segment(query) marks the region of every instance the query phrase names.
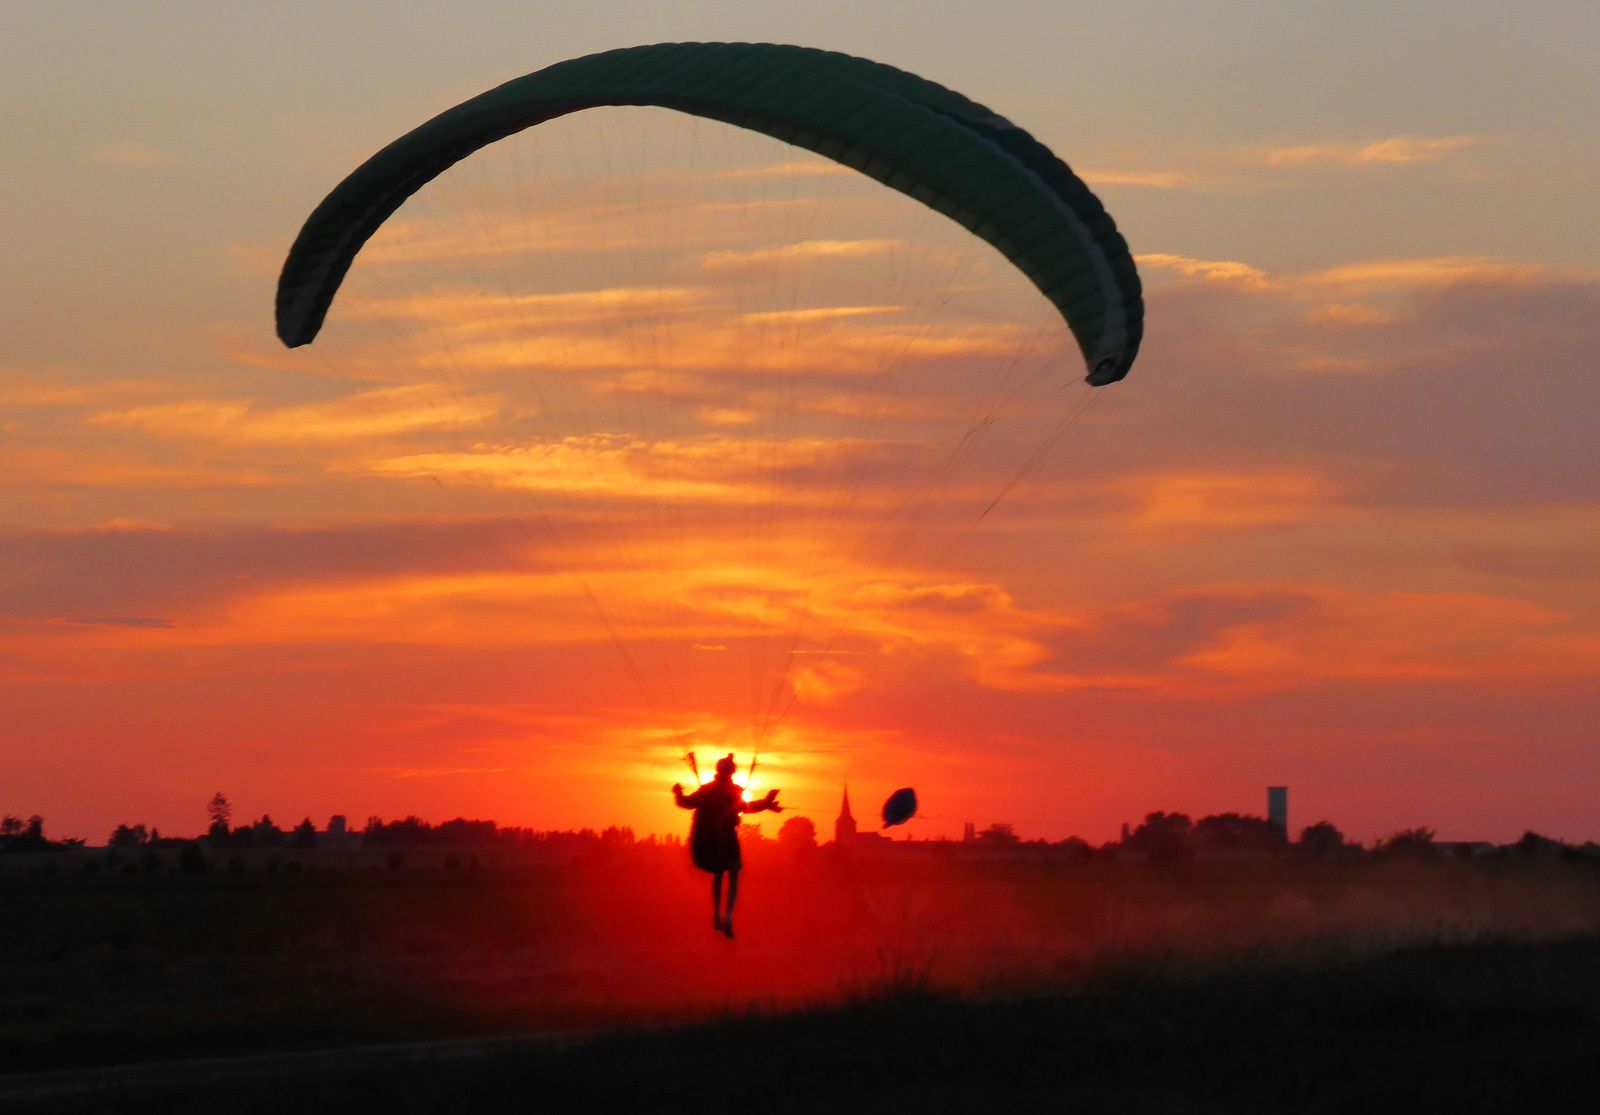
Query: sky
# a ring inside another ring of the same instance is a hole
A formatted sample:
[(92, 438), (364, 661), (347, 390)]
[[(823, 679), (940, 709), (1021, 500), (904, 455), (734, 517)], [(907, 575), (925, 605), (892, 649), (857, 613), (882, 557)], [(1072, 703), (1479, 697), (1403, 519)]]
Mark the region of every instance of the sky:
[[(679, 828), (666, 786), (763, 735), (757, 781), (827, 828), (847, 780), (858, 817), (908, 783), (925, 803), (915, 838), (1006, 820), (1026, 837), (1106, 839), (1150, 810), (1263, 812), (1266, 785), (1289, 785), (1292, 828), (1326, 818), (1365, 841), (1420, 824), (1449, 839), (1600, 838), (1600, 464), (1600, 217), (1598, 14), (1591, 4), (1023, 3), (980, 5), (512, 4), (11, 5), (0, 19), (0, 114), (11, 146), (0, 205), (0, 813), (44, 815), (48, 834), (101, 840), (120, 821), (193, 833), (219, 788), (242, 817), (483, 817), (539, 827)], [(692, 39), (790, 42), (871, 56), (955, 88), (1035, 133), (1092, 186), (1129, 240), (1147, 290), (1146, 344), (1128, 380), (1089, 396), (1060, 323), (998, 255), (915, 204), (777, 142), (647, 109), (583, 113), (492, 147), (419, 196), (368, 246), (317, 344), (288, 353), (272, 335), (275, 273), (302, 220), (341, 177), (392, 138), (471, 94), (565, 58), (621, 45)]]

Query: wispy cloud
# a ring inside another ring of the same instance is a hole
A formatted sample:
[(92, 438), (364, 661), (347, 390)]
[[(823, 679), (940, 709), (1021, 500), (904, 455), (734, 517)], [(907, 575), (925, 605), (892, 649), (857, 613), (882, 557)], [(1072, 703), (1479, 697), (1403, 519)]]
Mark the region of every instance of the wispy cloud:
[(1091, 186), (1128, 186), (1170, 191), (1201, 191), (1214, 188), (1217, 184), (1214, 179), (1189, 172), (1168, 170), (1110, 169), (1080, 171), (1080, 177)]
[(1208, 260), (1167, 253), (1142, 253), (1135, 256), (1136, 263), (1142, 267), (1173, 272), (1187, 278), (1198, 278), (1207, 282), (1226, 284), (1259, 291), (1275, 289), (1277, 285), (1265, 271), (1241, 261), (1231, 260)]
[(856, 305), (849, 306), (822, 307), (799, 309), (750, 312), (740, 315), (743, 320), (758, 323), (789, 324), (808, 324), (848, 318), (906, 313), (909, 307), (893, 305)]
[(1503, 284), (1523, 284), (1555, 277), (1555, 273), (1546, 265), (1475, 256), (1438, 257), (1358, 261), (1304, 274), (1297, 280), (1304, 285), (1353, 291), (1434, 287), (1473, 282)]
[[(727, 306), (643, 295), (632, 301), (587, 306), (568, 318), (551, 302), (527, 316), (505, 311), (503, 298), (452, 296), (406, 326), (367, 347), (339, 354), (340, 373), (392, 380), (403, 375), (435, 377), (509, 370), (612, 370), (631, 376), (633, 384), (663, 383), (685, 373), (803, 371), (834, 376), (874, 373), (924, 360), (964, 356), (1010, 357), (1034, 349), (1041, 343), (1037, 329), (1013, 323), (926, 317), (879, 306), (737, 312)], [(667, 334), (650, 332), (652, 321), (671, 328)], [(804, 343), (784, 343), (786, 336), (798, 338), (803, 329)]]
[(790, 682), (797, 699), (811, 706), (831, 705), (871, 684), (872, 680), (866, 671), (855, 664), (830, 657), (817, 657), (807, 660), (794, 671)]
[(713, 406), (703, 406), (696, 409), (696, 413), (700, 420), (708, 425), (717, 427), (750, 425), (759, 421), (762, 411), (747, 407)]
[(1268, 166), (1296, 168), (1333, 167), (1379, 167), (1410, 166), (1439, 163), (1457, 153), (1486, 143), (1489, 137), (1481, 135), (1463, 135), (1432, 138), (1400, 135), (1362, 143), (1320, 142), (1270, 148), (1262, 152), (1262, 159)]
[(707, 253), (701, 257), (701, 265), (708, 270), (742, 269), (774, 264), (790, 264), (803, 260), (830, 259), (848, 259), (885, 254), (903, 246), (902, 242), (894, 239), (859, 239), (853, 240), (817, 239), (745, 250), (724, 250)]
[[(1347, 299), (1370, 293), (1417, 291), (1462, 284), (1522, 285), (1561, 281), (1593, 282), (1596, 274), (1577, 268), (1557, 268), (1547, 264), (1479, 256), (1452, 256), (1361, 260), (1305, 272), (1271, 273), (1245, 261), (1201, 259), (1173, 253), (1140, 253), (1134, 258), (1141, 268), (1257, 292), (1275, 292), (1301, 299), (1325, 299), (1332, 295)], [(1322, 307), (1313, 323), (1320, 325), (1380, 324), (1387, 319), (1388, 310), (1347, 301)]]
[(1144, 526), (1218, 531), (1258, 529), (1312, 521), (1324, 522), (1340, 513), (1341, 487), (1328, 478), (1307, 472), (1280, 469), (1266, 472), (1191, 471), (1130, 478), (1120, 483), (1137, 507), (1135, 522)]
[(83, 409), (103, 405), (110, 400), (170, 397), (177, 392), (172, 383), (147, 379), (91, 379), (84, 373), (66, 369), (49, 369), (39, 372), (0, 367), (0, 408), (27, 410), (52, 408)]
[(1525, 601), (1479, 593), (1367, 591), (1316, 584), (1253, 584), (1242, 582), (1192, 588), (1179, 594), (1091, 609), (1072, 617), (1017, 614), (1012, 627), (1047, 652), (986, 675), (996, 689), (1039, 690), (1137, 688), (1149, 699), (1246, 703), (1266, 693), (1313, 689), (1336, 679), (1368, 683), (1457, 680), (1504, 686), (1528, 678), (1583, 677), (1600, 668), (1600, 640), (1575, 632), (1564, 613)]
[(1453, 166), (1468, 173), (1473, 169), (1463, 156), (1491, 142), (1491, 136), (1465, 135), (1434, 137), (1399, 135), (1363, 141), (1326, 140), (1271, 146), (1232, 146), (1179, 149), (1169, 156), (1181, 166), (1111, 166), (1078, 171), (1090, 186), (1109, 188), (1125, 187), (1160, 191), (1217, 194), (1250, 194), (1291, 188), (1304, 182), (1309, 174), (1334, 172), (1379, 171), (1428, 166)]
[[(446, 477), (498, 487), (571, 495), (606, 496), (624, 500), (661, 499), (743, 503), (772, 501), (775, 487), (791, 488), (786, 473), (827, 466), (828, 474), (839, 471), (841, 461), (880, 455), (889, 447), (868, 441), (813, 438), (751, 439), (719, 435), (653, 441), (622, 434), (593, 434), (522, 446), (502, 448), (486, 447), (467, 452), (417, 454), (372, 461), (361, 467), (373, 473), (414, 477)], [(834, 501), (838, 494), (818, 485), (818, 476), (808, 471), (808, 484), (789, 493), (794, 502)]]
[(28, 446), (0, 443), (0, 471), (6, 476), (6, 486), (42, 500), (54, 490), (109, 491), (150, 490), (193, 491), (216, 488), (269, 488), (285, 478), (268, 469), (229, 462), (176, 462), (167, 454), (90, 444)]
[(133, 408), (94, 415), (87, 421), (94, 426), (139, 430), (168, 439), (200, 439), (234, 443), (283, 444), (389, 437), (429, 429), (453, 429), (475, 425), (496, 414), (502, 405), (493, 397), (467, 397), (431, 384), (375, 389), (322, 403), (276, 406), (252, 400), (198, 400)]
[(1446, 592), (1420, 593), (1394, 592), (1358, 593), (1345, 590), (1319, 589), (1316, 606), (1297, 615), (1292, 623), (1270, 623), (1235, 629), (1206, 648), (1185, 657), (1184, 662), (1218, 674), (1233, 675), (1251, 687), (1308, 684), (1330, 676), (1369, 680), (1482, 679), (1586, 674), (1600, 667), (1600, 644), (1575, 642), (1563, 630), (1563, 614), (1525, 601), (1476, 593)]
[(588, 203), (559, 208), (546, 207), (486, 212), (461, 211), (453, 216), (395, 216), (385, 222), (361, 252), (358, 266), (392, 267), (521, 256), (656, 250), (691, 250), (701, 244), (751, 241), (769, 227), (775, 213), (804, 210), (817, 204), (812, 198), (786, 197), (682, 205), (666, 201)]
[(1373, 305), (1359, 302), (1333, 302), (1315, 306), (1307, 312), (1305, 320), (1308, 324), (1322, 328), (1347, 329), (1394, 324), (1398, 319), (1395, 314)]
[(343, 313), (356, 320), (394, 320), (409, 323), (443, 322), (463, 331), (558, 323), (564, 326), (630, 320), (640, 314), (680, 313), (706, 306), (714, 293), (707, 288), (664, 286), (656, 287), (620, 287), (538, 294), (495, 294), (478, 291), (437, 290), (406, 296), (355, 301)]

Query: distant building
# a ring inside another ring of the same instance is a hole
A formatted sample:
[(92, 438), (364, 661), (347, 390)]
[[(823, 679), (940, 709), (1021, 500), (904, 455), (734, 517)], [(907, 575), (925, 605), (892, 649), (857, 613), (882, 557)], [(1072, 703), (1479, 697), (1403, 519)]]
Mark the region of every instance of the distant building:
[(361, 847), (363, 834), (349, 829), (346, 817), (340, 813), (330, 817), (325, 832), (318, 834), (318, 846), (329, 849), (351, 849)]
[(976, 837), (975, 823), (969, 821), (964, 823), (963, 838), (963, 842), (969, 844), (973, 843)]
[(1286, 838), (1289, 832), (1288, 803), (1288, 786), (1268, 786), (1267, 791), (1267, 818), (1269, 823), (1277, 827)]
[(857, 835), (857, 824), (851, 812), (848, 794), (848, 785), (844, 784), (841, 811), (835, 822), (835, 843), (842, 846), (853, 842)]

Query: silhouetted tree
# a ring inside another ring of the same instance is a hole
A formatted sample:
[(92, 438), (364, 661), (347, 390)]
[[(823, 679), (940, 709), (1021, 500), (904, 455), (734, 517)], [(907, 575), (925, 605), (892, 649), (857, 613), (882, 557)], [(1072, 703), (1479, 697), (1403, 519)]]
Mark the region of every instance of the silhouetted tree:
[(40, 815), (32, 815), (25, 824), (20, 818), (9, 816), (0, 819), (0, 849), (9, 852), (32, 852), (48, 850), (52, 845), (43, 837), (43, 821)]
[(208, 829), (213, 829), (220, 825), (226, 828), (231, 824), (232, 809), (231, 804), (221, 791), (217, 791), (210, 800), (207, 807)]
[(203, 874), (209, 866), (197, 843), (190, 842), (185, 844), (179, 856), (179, 866), (182, 871), (189, 874)]
[(1056, 843), (1053, 847), (1075, 858), (1087, 859), (1093, 857), (1096, 853), (1095, 848), (1082, 838), (1075, 836), (1069, 836)]
[(318, 842), (317, 831), (312, 821), (307, 817), (293, 829), (290, 844), (297, 848), (307, 849), (316, 847)]
[(1402, 830), (1378, 841), (1374, 848), (1375, 852), (1388, 856), (1407, 858), (1426, 858), (1437, 854), (1434, 842), (1435, 833), (1433, 829), (1421, 826)]
[(1279, 827), (1264, 818), (1230, 812), (1204, 817), (1193, 826), (1191, 836), (1196, 845), (1215, 850), (1275, 850), (1285, 846), (1285, 835)]
[(1309, 854), (1320, 857), (1339, 854), (1346, 846), (1346, 841), (1341, 831), (1329, 821), (1323, 820), (1302, 829), (1297, 843), (1300, 849)]
[(408, 816), (402, 820), (386, 823), (375, 817), (369, 818), (364, 834), (363, 844), (370, 847), (419, 847), (433, 842), (434, 828), (417, 816)]
[[(484, 820), (457, 818), (443, 823), (431, 830), (431, 841), (440, 845), (452, 847), (483, 847), (492, 845), (497, 841), (499, 834), (498, 826), (491, 820)], [(632, 842), (632, 830), (617, 830), (612, 840), (623, 840), (622, 833), (626, 831), (626, 841)]]
[(1020, 844), (1022, 840), (1016, 835), (1013, 824), (996, 822), (976, 834), (976, 841), (986, 845), (1008, 847)]
[(817, 849), (816, 827), (810, 819), (802, 816), (794, 816), (785, 821), (779, 830), (778, 841), (781, 848), (793, 854), (803, 854)]
[(1158, 811), (1147, 814), (1143, 821), (1130, 835), (1125, 844), (1132, 850), (1144, 852), (1155, 859), (1172, 860), (1184, 858), (1191, 854), (1190, 839), (1192, 824), (1188, 815), (1180, 813), (1169, 813)]
[(1530, 858), (1557, 858), (1569, 850), (1567, 845), (1560, 841), (1529, 830), (1511, 847), (1517, 855)]
[(252, 826), (254, 843), (261, 847), (279, 847), (285, 843), (285, 833), (271, 820), (270, 815), (265, 814)]
[(118, 848), (136, 847), (148, 843), (149, 836), (145, 825), (141, 823), (131, 826), (124, 824), (119, 824), (108, 839), (108, 846)]
[(635, 844), (635, 836), (631, 827), (621, 826), (609, 826), (600, 834), (601, 842), (606, 845), (627, 847)]

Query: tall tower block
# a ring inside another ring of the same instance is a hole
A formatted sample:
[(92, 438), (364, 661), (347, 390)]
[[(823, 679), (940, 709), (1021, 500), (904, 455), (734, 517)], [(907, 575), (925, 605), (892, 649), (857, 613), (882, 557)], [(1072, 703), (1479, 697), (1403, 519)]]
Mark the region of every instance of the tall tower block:
[(1289, 834), (1288, 819), (1288, 786), (1268, 786), (1267, 791), (1267, 818), (1269, 823), (1277, 827), (1287, 840)]

